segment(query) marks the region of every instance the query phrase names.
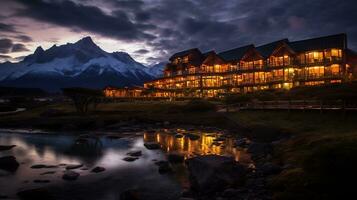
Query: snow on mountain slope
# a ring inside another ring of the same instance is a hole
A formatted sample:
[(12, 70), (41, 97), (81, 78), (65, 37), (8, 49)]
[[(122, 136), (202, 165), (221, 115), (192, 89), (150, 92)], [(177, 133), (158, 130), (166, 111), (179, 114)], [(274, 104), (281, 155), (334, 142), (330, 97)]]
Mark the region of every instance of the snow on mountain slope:
[(147, 72), (152, 75), (156, 77), (160, 77), (163, 76), (163, 72), (166, 64), (166, 62), (162, 62), (155, 64), (148, 68)]
[[(135, 61), (129, 54), (122, 52), (107, 53), (95, 44), (90, 37), (86, 37), (73, 44), (69, 43), (61, 46), (53, 46), (47, 50), (38, 47), (34, 53), (24, 58), (24, 60), (18, 63), (6, 63), (0, 64), (0, 86), (33, 87), (32, 83), (43, 89), (52, 90), (59, 90), (63, 87), (78, 86), (86, 86), (86, 82), (89, 87), (100, 88), (107, 85), (122, 86), (140, 85), (144, 82), (154, 78), (154, 74), (150, 73), (147, 67)], [(88, 81), (91, 81), (89, 85)]]

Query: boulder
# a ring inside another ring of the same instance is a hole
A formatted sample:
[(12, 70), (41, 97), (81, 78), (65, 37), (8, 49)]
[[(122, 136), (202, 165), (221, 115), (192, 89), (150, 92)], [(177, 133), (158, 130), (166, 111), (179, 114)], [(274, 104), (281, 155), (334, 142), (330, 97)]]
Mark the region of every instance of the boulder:
[(47, 189), (43, 188), (38, 188), (34, 189), (24, 190), (17, 193), (17, 194), (20, 198), (20, 199), (24, 200), (28, 200), (43, 199), (50, 200), (54, 199), (53, 197)]
[(0, 169), (7, 170), (5, 171), (15, 172), (19, 166), (19, 164), (14, 156), (3, 156), (5, 157), (0, 157)]
[(283, 169), (279, 166), (269, 162), (264, 164), (259, 168), (258, 169), (262, 171), (264, 175), (272, 175), (279, 174), (282, 170)]
[(189, 173), (189, 178), (192, 190), (193, 190), (202, 194), (211, 194), (222, 191), (225, 189), (242, 184), (245, 179), (246, 171), (244, 167), (237, 162), (231, 157), (220, 156), (216, 155), (207, 155), (203, 156), (198, 156), (187, 160), (187, 164)]
[(245, 148), (246, 147), (250, 144), (250, 141), (246, 138), (240, 138), (242, 139), (237, 139), (235, 143), (236, 146), (239, 147)]
[(73, 165), (68, 165), (66, 166), (66, 170), (78, 169), (79, 168), (83, 167), (83, 164), (71, 164)]
[(137, 157), (126, 157), (124, 158), (123, 159), (123, 160), (128, 162), (132, 162), (138, 159)]
[(6, 151), (11, 149), (15, 147), (17, 145), (0, 145), (0, 151)]
[(128, 190), (127, 190), (121, 193), (120, 196), (120, 200), (140, 200), (140, 196), (138, 191), (134, 189), (130, 189)]
[(155, 164), (159, 166), (158, 170), (160, 174), (162, 174), (172, 172), (172, 169), (169, 163), (170, 162), (164, 161), (159, 161), (155, 163)]
[(39, 164), (35, 164), (37, 165), (33, 165), (29, 168), (35, 169), (50, 168), (56, 168), (59, 166), (53, 165), (49, 165)]
[(76, 172), (72, 171), (65, 171), (62, 177), (64, 180), (72, 181), (77, 179), (78, 178), (80, 174)]
[(94, 168), (90, 171), (94, 173), (99, 173), (104, 171), (107, 170), (103, 167), (98, 166)]
[(251, 143), (248, 147), (247, 152), (252, 154), (261, 155), (267, 155), (272, 153), (273, 149), (271, 144), (267, 143)]
[(37, 179), (32, 182), (37, 183), (49, 183), (50, 181), (51, 180), (47, 180)]
[(169, 153), (168, 156), (168, 161), (171, 163), (182, 163), (184, 160), (184, 156), (183, 154), (175, 153)]
[(155, 142), (146, 142), (148, 143), (144, 143), (144, 145), (147, 149), (152, 150), (156, 149), (160, 149), (160, 144), (159, 144)]
[(45, 175), (54, 174), (57, 172), (55, 171), (48, 171), (43, 173), (39, 174), (41, 175)]
[(136, 151), (131, 151), (126, 154), (133, 157), (138, 157), (142, 155), (142, 151), (138, 150)]

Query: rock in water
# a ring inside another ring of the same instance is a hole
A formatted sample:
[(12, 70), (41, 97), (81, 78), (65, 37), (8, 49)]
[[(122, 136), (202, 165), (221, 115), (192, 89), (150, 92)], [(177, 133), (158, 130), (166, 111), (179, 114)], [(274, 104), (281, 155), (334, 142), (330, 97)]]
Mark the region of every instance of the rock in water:
[(132, 162), (138, 159), (137, 157), (126, 157), (124, 158), (123, 159), (123, 160), (128, 162)]
[(171, 163), (182, 163), (184, 160), (184, 156), (183, 154), (175, 153), (169, 153), (168, 156), (168, 161)]
[(164, 161), (159, 161), (155, 163), (155, 164), (159, 166), (158, 170), (160, 174), (164, 174), (167, 173), (172, 172), (172, 169), (169, 163), (170, 162)]
[(144, 145), (147, 149), (152, 150), (156, 149), (160, 149), (160, 145), (158, 143), (152, 142), (146, 142), (148, 143), (144, 143)]
[(76, 172), (72, 171), (65, 171), (64, 175), (61, 177), (65, 180), (72, 181), (77, 179), (78, 178), (80, 174)]
[(19, 199), (28, 200), (43, 199), (50, 200), (54, 199), (52, 195), (49, 192), (49, 191), (43, 188), (38, 188), (34, 189), (24, 190), (17, 193), (17, 195), (21, 198)]
[(9, 150), (15, 147), (17, 145), (0, 145), (0, 151), (4, 151)]
[(91, 171), (91, 172), (98, 173), (102, 172), (106, 170), (104, 167), (96, 166), (98, 167), (93, 168)]
[(138, 157), (142, 155), (142, 152), (139, 150), (135, 151), (131, 151), (126, 154), (133, 157)]
[(82, 164), (75, 164), (73, 165), (67, 165), (66, 168), (68, 170), (80, 168), (84, 165)]
[(229, 157), (214, 155), (207, 155), (203, 156), (200, 156), (188, 159), (187, 162), (189, 174), (189, 178), (191, 185), (192, 190), (196, 191), (202, 194), (211, 194), (222, 191), (227, 188), (233, 187), (243, 183), (245, 178), (246, 171), (244, 167), (234, 160), (233, 158)]
[(0, 157), (0, 169), (7, 170), (5, 171), (15, 172), (19, 166), (19, 164), (14, 156), (3, 156), (5, 157)]

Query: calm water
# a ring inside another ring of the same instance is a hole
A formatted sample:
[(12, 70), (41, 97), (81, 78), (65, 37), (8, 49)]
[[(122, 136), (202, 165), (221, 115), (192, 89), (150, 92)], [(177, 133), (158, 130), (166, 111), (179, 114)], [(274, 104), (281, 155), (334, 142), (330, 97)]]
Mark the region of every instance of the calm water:
[[(0, 169), (0, 195), (6, 195), (16, 199), (16, 192), (21, 190), (42, 187), (46, 187), (59, 199), (119, 199), (119, 194), (126, 189), (134, 188), (139, 191), (144, 199), (177, 199), (184, 187), (188, 187), (187, 174), (184, 165), (173, 165), (174, 173), (162, 175), (158, 173), (158, 168), (154, 163), (159, 160), (166, 160), (167, 152), (181, 152), (186, 158), (198, 155), (214, 154), (234, 156), (235, 159), (245, 163), (249, 163), (249, 156), (233, 147), (233, 140), (229, 138), (221, 138), (222, 134), (215, 132), (189, 131), (201, 137), (193, 141), (187, 137), (178, 138), (177, 134), (183, 135), (188, 132), (179, 128), (174, 130), (161, 130), (154, 133), (132, 133), (123, 135), (121, 139), (111, 139), (104, 135), (80, 144), (76, 142), (77, 137), (72, 135), (36, 134), (28, 134), (0, 131), (0, 145), (17, 145), (13, 150), (0, 152), (0, 156), (13, 155), (21, 165), (14, 174)], [(84, 167), (73, 170), (81, 174), (76, 181), (67, 182), (61, 178), (66, 167), (62, 164), (80, 164), (84, 164)], [(143, 155), (137, 160), (133, 162), (122, 161), (128, 151), (141, 150)], [(144, 142), (157, 142), (163, 147), (159, 150), (148, 150), (143, 146)], [(56, 165), (56, 168), (44, 169), (30, 169), (35, 164)], [(106, 167), (106, 171), (96, 174), (89, 171), (96, 166)], [(34, 183), (34, 180), (49, 180), (49, 183)], [(42, 175), (46, 172), (52, 172), (53, 174)]]

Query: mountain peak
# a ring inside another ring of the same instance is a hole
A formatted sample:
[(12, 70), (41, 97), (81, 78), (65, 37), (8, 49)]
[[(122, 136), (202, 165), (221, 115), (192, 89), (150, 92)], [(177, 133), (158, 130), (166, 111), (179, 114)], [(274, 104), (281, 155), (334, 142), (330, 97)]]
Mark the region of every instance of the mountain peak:
[(76, 42), (78, 44), (95, 45), (96, 45), (93, 41), (91, 37), (89, 36), (87, 36), (83, 38)]
[(34, 54), (39, 54), (44, 52), (44, 49), (40, 46), (38, 46), (35, 51)]

